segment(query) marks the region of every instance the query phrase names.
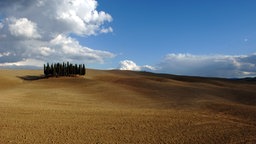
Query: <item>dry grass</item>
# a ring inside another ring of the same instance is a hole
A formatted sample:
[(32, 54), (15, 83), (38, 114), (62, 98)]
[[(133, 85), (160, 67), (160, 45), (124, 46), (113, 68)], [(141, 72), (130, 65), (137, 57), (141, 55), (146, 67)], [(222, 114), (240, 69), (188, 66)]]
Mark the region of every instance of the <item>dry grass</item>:
[(20, 70), (0, 70), (0, 143), (75, 143), (73, 144), (82, 143), (256, 143), (256, 86), (255, 82), (225, 80), (223, 79), (210, 79), (190, 77), (182, 77), (167, 75), (159, 75), (139, 72), (119, 71), (110, 71), (88, 70), (86, 77), (59, 78), (39, 79), (42, 71)]

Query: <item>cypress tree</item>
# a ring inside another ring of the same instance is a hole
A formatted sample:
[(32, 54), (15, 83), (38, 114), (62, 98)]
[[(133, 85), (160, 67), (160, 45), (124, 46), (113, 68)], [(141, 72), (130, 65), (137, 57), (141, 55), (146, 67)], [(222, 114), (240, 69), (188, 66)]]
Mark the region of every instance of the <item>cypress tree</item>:
[(46, 67), (44, 63), (44, 74), (47, 75), (46, 72)]
[(73, 65), (72, 63), (66, 62), (68, 63), (62, 62), (64, 63), (52, 63), (50, 66), (48, 62), (46, 65), (44, 63), (44, 72), (45, 76), (56, 76), (56, 77), (60, 76), (64, 76), (79, 75), (85, 75), (86, 73), (85, 65), (83, 64), (75, 64)]
[(76, 75), (78, 72), (77, 73), (78, 68), (76, 63), (75, 65), (75, 69), (74, 72), (75, 70), (74, 74)]
[(86, 74), (85, 65), (83, 63), (82, 71), (82, 75), (85, 75)]
[(79, 75), (82, 75), (82, 65), (80, 63), (79, 68)]
[(50, 68), (49, 63), (47, 63), (46, 70), (46, 75), (47, 77), (50, 73)]

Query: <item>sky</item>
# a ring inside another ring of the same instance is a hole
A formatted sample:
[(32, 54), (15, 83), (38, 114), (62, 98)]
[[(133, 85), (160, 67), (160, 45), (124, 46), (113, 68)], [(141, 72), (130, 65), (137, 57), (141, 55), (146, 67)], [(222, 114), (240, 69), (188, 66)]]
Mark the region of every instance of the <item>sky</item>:
[(11, 1), (3, 0), (0, 3), (0, 68), (41, 68), (45, 62), (58, 62), (69, 61), (75, 63), (84, 63), (88, 68), (101, 69), (112, 69), (144, 71), (182, 75), (233, 78), (248, 77), (256, 77), (256, 0), (157, 0), (142, 0), (138, 1), (116, 0), (13, 0)]

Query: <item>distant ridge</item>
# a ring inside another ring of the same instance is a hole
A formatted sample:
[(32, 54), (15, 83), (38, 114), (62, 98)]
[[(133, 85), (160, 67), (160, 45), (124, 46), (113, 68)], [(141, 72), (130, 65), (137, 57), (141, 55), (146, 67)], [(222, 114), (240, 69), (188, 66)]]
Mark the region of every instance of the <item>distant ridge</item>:
[[(202, 80), (206, 80), (204, 81), (206, 82), (210, 80), (217, 80), (234, 82), (237, 81), (241, 82), (244, 81), (252, 82), (256, 82), (256, 77), (237, 78), (228, 78), (212, 77), (196, 76), (179, 75), (170, 74), (164, 73), (158, 73), (143, 71), (130, 71), (131, 72), (137, 73), (143, 75), (151, 76), (155, 76), (165, 78), (181, 81), (188, 82), (202, 82)], [(124, 70), (110, 70), (113, 71), (122, 71)], [(124, 71), (129, 71), (128, 69)]]

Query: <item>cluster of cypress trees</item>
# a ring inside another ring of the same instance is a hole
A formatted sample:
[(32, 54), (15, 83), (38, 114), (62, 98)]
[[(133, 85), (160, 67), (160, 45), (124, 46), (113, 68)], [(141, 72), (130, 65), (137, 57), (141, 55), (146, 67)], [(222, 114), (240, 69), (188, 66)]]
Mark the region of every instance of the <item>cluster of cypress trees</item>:
[(83, 64), (78, 65), (76, 64), (68, 63), (70, 62), (64, 63), (64, 61), (61, 65), (61, 63), (54, 63), (50, 65), (48, 64), (50, 63), (44, 64), (44, 72), (45, 76), (56, 76), (56, 77), (60, 76), (64, 76), (81, 75), (85, 75), (86, 73), (85, 65)]

